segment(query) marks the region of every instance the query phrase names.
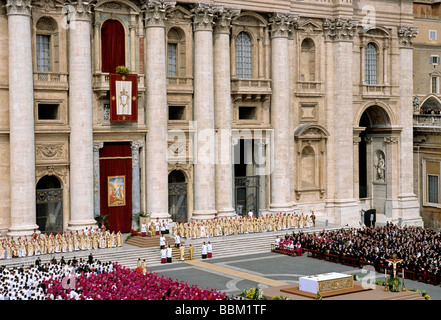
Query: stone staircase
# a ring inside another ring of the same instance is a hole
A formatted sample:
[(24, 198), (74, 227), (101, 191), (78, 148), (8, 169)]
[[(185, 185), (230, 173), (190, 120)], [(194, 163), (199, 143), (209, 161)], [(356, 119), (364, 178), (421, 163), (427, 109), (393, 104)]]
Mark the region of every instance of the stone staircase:
[[(70, 252), (68, 253), (58, 253), (51, 255), (47, 254), (38, 256), (43, 263), (49, 262), (53, 256), (58, 260), (63, 256), (66, 261), (73, 258), (86, 260), (91, 252), (94, 259), (98, 259), (102, 262), (117, 262), (121, 265), (130, 268), (136, 268), (138, 259), (145, 260), (147, 268), (161, 265), (160, 260), (159, 236), (145, 237), (136, 236), (124, 242), (122, 247)], [(282, 236), (293, 231), (293, 230), (284, 230), (280, 231), (255, 233), (223, 236), (197, 239), (181, 239), (181, 243), (185, 246), (185, 259), (189, 259), (188, 247), (191, 243), (195, 249), (193, 255), (195, 260), (201, 259), (201, 249), (202, 243), (210, 241), (213, 247), (213, 258), (218, 258), (229, 257), (252, 254), (267, 253), (271, 251), (271, 244), (273, 244), (276, 236)], [(12, 267), (23, 266), (33, 264), (37, 258), (35, 255), (30, 257), (16, 258), (5, 260), (0, 260), (0, 266), (3, 265)], [(174, 238), (170, 235), (166, 235), (166, 239), (168, 243), (173, 249), (173, 263), (180, 263), (180, 256), (179, 249), (174, 248)], [(303, 232), (315, 232), (323, 230), (323, 226), (317, 226), (314, 228), (303, 229)], [(327, 230), (341, 227), (327, 226)], [(296, 232), (300, 230), (294, 230)]]

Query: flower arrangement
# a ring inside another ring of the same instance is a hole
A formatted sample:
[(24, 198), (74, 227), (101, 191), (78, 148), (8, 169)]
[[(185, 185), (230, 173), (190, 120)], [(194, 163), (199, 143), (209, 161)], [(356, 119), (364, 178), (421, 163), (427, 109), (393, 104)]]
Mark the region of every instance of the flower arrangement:
[(129, 68), (128, 68), (124, 66), (118, 66), (115, 68), (115, 72), (122, 75), (126, 75), (130, 73), (130, 72)]
[(245, 289), (241, 291), (242, 292), (237, 295), (251, 300), (265, 300), (262, 289), (256, 287), (252, 287), (254, 288)]
[(431, 300), (430, 294), (429, 296), (425, 291), (420, 291), (419, 289), (415, 289), (411, 288), (412, 289), (407, 289), (408, 291), (412, 291), (418, 293), (420, 293), (425, 299), (426, 300)]
[(292, 300), (292, 299), (285, 296), (279, 295), (280, 296), (276, 296), (271, 299), (273, 300)]

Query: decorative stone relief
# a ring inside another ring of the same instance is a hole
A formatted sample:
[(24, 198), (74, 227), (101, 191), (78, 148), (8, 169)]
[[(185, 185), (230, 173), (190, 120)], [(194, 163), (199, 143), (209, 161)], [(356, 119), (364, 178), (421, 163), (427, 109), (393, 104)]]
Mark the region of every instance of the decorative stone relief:
[(219, 13), (222, 8), (221, 6), (217, 6), (210, 4), (202, 3), (198, 3), (192, 10), (194, 21), (194, 31), (212, 31), (214, 24), (214, 19), (217, 13)]
[(171, 1), (159, 0), (157, 1), (147, 1), (143, 4), (142, 8), (144, 11), (145, 15), (144, 19), (147, 27), (152, 26), (158, 26), (163, 27), (166, 19), (166, 15), (168, 10), (176, 6), (176, 2)]
[(323, 28), (325, 40), (332, 41), (352, 41), (354, 36), (357, 31), (357, 21), (352, 19), (339, 18), (331, 19), (327, 18), (323, 20)]
[(416, 36), (418, 33), (418, 28), (414, 26), (400, 26), (398, 29), (398, 37), (399, 43), (401, 47), (412, 47), (413, 45), (413, 40)]
[(36, 156), (39, 158), (59, 158), (64, 157), (65, 149), (63, 144), (51, 144), (47, 145), (36, 145)]
[(271, 27), (271, 37), (287, 37), (291, 31), (292, 26), (296, 27), (298, 23), (299, 17), (298, 15), (286, 13), (273, 13), (269, 19), (269, 23)]
[(233, 20), (240, 14), (240, 9), (237, 9), (228, 7), (224, 7), (217, 13), (215, 21), (215, 32), (224, 33), (228, 33), (230, 32), (231, 22)]
[(32, 7), (31, 2), (33, 1), (29, 0), (8, 0), (6, 6), (7, 13), (8, 15), (13, 14), (18, 15), (16, 14), (25, 15), (30, 15)]

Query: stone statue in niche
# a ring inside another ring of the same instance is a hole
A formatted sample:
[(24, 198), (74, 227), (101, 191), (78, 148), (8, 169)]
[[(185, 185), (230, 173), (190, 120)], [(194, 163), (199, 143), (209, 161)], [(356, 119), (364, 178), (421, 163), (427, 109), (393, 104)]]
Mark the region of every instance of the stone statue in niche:
[(378, 151), (376, 152), (377, 158), (377, 163), (374, 165), (376, 169), (376, 177), (377, 181), (385, 181), (385, 160), (384, 153), (380, 151)]

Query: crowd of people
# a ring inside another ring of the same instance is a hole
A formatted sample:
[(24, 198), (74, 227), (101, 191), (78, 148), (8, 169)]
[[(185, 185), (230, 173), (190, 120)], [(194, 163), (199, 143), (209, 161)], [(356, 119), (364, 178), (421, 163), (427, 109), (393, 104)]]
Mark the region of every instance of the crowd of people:
[(62, 253), (105, 248), (113, 248), (122, 246), (123, 241), (121, 232), (111, 232), (102, 228), (93, 228), (91, 227), (81, 231), (57, 233), (58, 234), (48, 233), (39, 233), (35, 232), (32, 236), (11, 237), (0, 240), (0, 259), (7, 259), (18, 258), (48, 254)]
[(281, 213), (256, 216), (252, 215), (243, 216), (228, 218), (223, 217), (208, 220), (184, 222), (174, 224), (171, 229), (172, 235), (178, 235), (182, 238), (189, 239), (195, 239), (242, 234), (277, 231), (291, 229), (299, 229), (308, 228), (315, 225), (315, 216), (313, 211), (310, 215), (306, 214), (286, 213)]
[(375, 226), (360, 228), (344, 228), (336, 230), (324, 230), (320, 232), (305, 233), (301, 232), (297, 233), (287, 234), (278, 241), (284, 243), (300, 243), (302, 247), (307, 250), (311, 249), (320, 252), (335, 255), (341, 258), (343, 256), (353, 258), (357, 261), (364, 261), (372, 264), (375, 266), (388, 264), (387, 259), (396, 254), (398, 259), (403, 260), (400, 266), (406, 270), (419, 273), (420, 272), (434, 275), (439, 278), (441, 270), (441, 235), (440, 231), (419, 227), (408, 226), (400, 227), (388, 222), (385, 226)]
[(49, 263), (41, 264), (37, 258), (36, 263), (28, 267), (0, 267), (0, 300), (211, 300), (228, 299), (227, 295), (214, 289), (203, 288), (167, 277), (145, 270), (141, 272), (120, 265), (114, 262), (100, 262), (90, 254), (88, 260), (78, 260), (74, 258), (68, 261), (61, 260), (57, 261), (53, 259)]

